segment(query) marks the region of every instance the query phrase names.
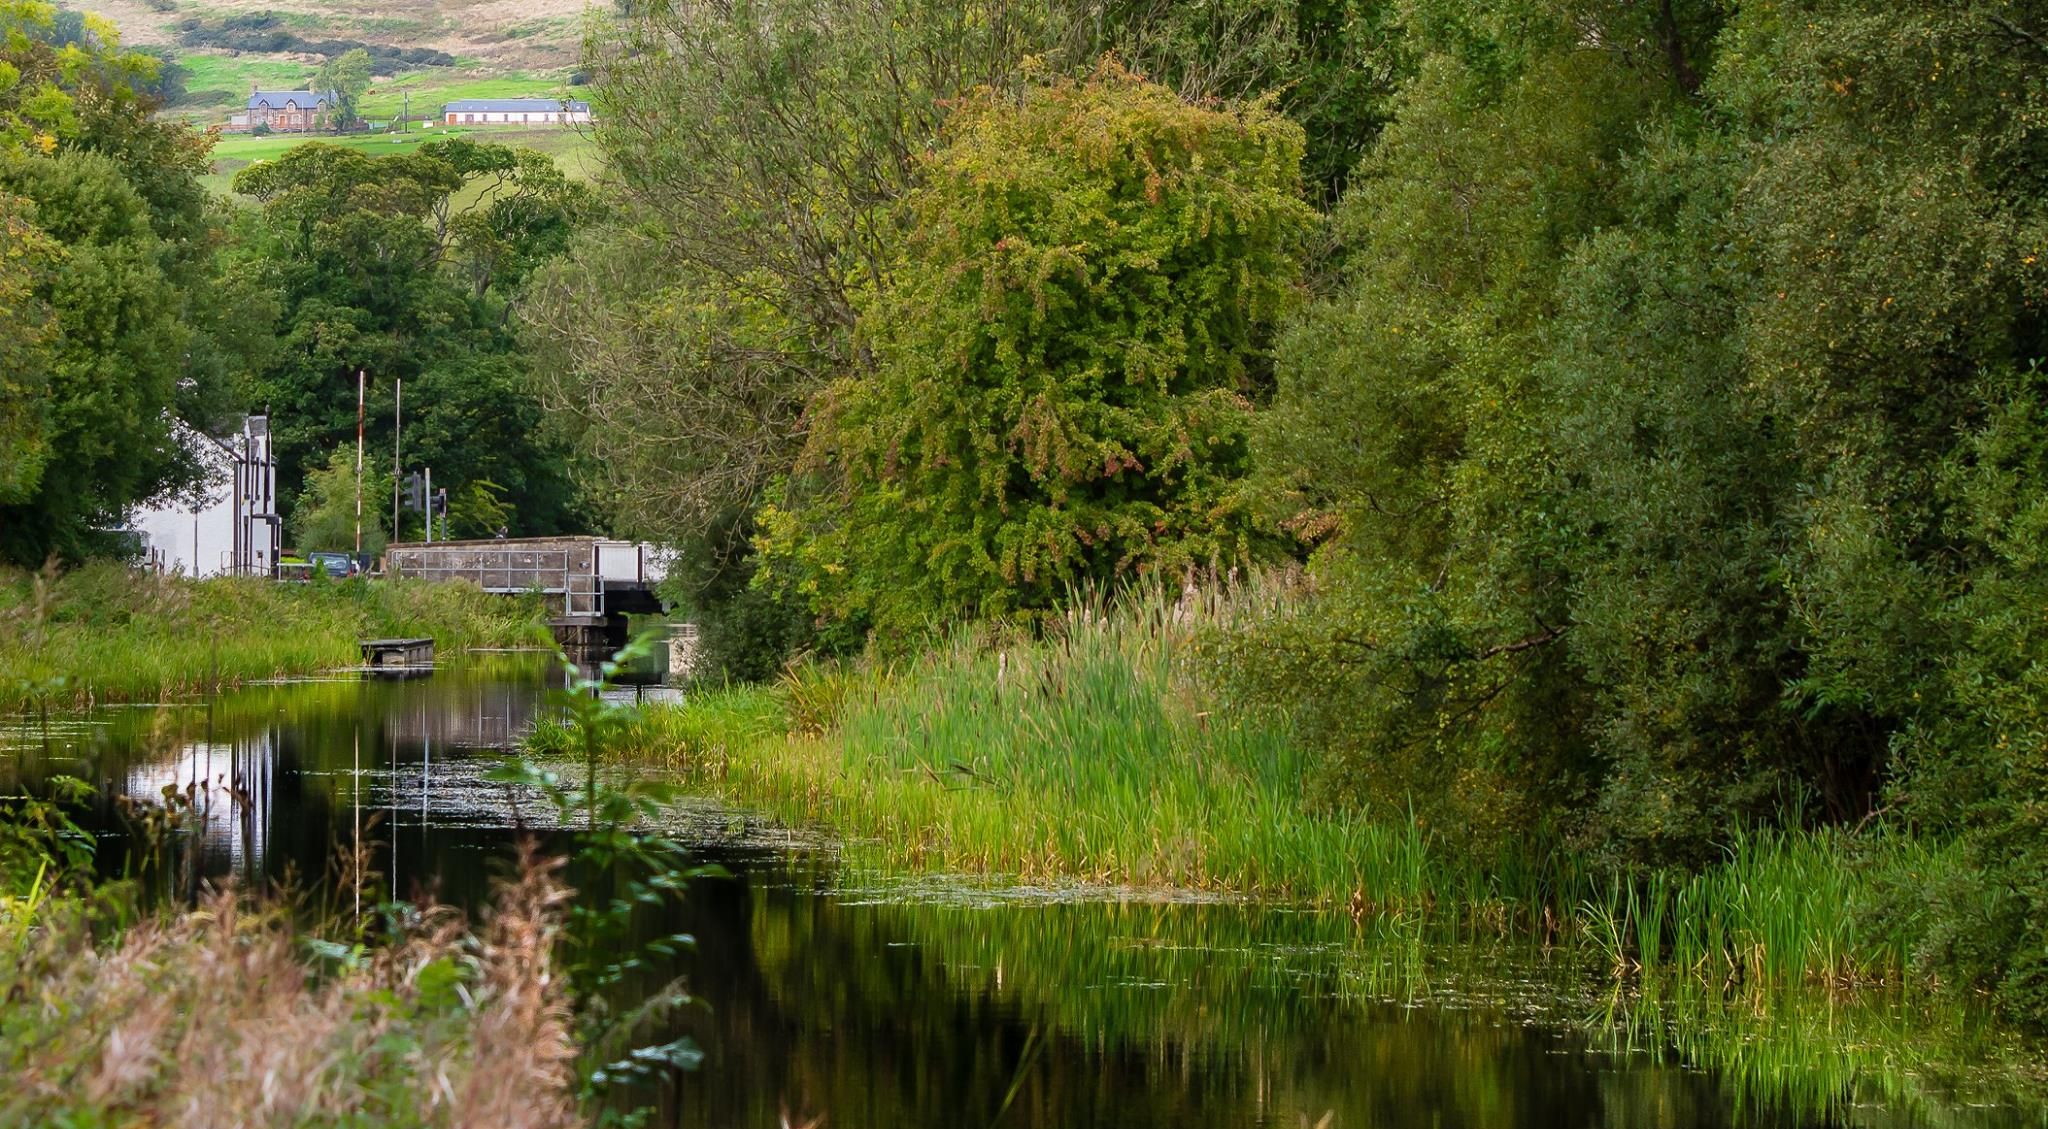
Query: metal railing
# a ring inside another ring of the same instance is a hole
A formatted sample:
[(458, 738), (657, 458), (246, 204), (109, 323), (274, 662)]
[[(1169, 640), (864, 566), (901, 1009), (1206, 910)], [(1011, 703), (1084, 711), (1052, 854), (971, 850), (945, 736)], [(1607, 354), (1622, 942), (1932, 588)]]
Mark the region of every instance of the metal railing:
[[(561, 598), (564, 616), (603, 616), (605, 612), (604, 584), (596, 569), (595, 551), (591, 545), (554, 547), (508, 546), (502, 549), (465, 544), (444, 549), (419, 547), (392, 550), (392, 568), (397, 575), (430, 580), (468, 580), (491, 594), (532, 594)], [(588, 553), (587, 563), (578, 559), (579, 552)]]

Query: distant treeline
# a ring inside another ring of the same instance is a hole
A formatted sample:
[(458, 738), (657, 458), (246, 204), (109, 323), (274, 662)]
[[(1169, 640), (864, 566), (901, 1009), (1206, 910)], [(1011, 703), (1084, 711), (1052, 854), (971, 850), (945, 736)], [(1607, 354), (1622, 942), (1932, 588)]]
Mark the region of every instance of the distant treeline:
[(308, 39), (282, 26), (282, 20), (274, 13), (267, 11), (230, 16), (215, 21), (192, 16), (174, 23), (180, 44), (259, 53), (309, 53), (333, 58), (354, 49), (366, 50), (372, 60), (374, 74), (391, 74), (407, 66), (453, 66), (457, 60), (445, 51), (416, 47), (398, 47), (349, 39)]

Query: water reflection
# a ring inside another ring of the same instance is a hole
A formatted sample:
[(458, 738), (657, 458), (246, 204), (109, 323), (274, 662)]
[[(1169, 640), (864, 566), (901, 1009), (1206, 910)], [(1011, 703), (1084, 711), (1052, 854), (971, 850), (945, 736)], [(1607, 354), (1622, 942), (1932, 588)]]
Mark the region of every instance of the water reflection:
[[(1990, 1054), (1988, 1028), (1896, 998), (1752, 997), (1697, 989), (1617, 999), (1607, 983), (1542, 954), (1426, 945), (1412, 935), (1365, 939), (1350, 918), (1220, 900), (1191, 903), (861, 877), (822, 852), (767, 849), (735, 814), (702, 804), (684, 813), (702, 854), (738, 877), (695, 884), (686, 900), (638, 923), (650, 933), (693, 932), (699, 951), (646, 973), (650, 984), (683, 974), (706, 1004), (677, 1022), (710, 1053), (704, 1070), (659, 1094), (658, 1125), (772, 1126), (784, 1112), (855, 1126), (1529, 1126), (2003, 1126), (2042, 1123), (2039, 1111), (1939, 1084), (1945, 1066)], [(64, 771), (97, 783), (110, 870), (127, 857), (116, 797), (195, 796), (196, 873), (248, 882), (321, 878), (339, 844), (365, 839), (385, 890), (474, 904), (506, 859), (510, 829), (536, 816), (481, 776), (544, 710), (543, 691), (563, 676), (543, 661), (515, 659), (407, 681), (336, 681), (257, 687), (186, 706), (109, 709), (44, 725), (15, 718), (0, 733), (0, 768), (29, 782)]]

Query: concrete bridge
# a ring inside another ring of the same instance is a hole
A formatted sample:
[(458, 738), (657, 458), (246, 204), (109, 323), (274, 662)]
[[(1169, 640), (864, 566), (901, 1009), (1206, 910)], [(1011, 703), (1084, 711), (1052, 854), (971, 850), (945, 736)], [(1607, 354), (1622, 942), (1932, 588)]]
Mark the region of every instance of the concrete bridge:
[(627, 641), (627, 614), (653, 614), (664, 610), (654, 588), (666, 573), (666, 554), (654, 545), (584, 536), (397, 543), (388, 546), (384, 558), (386, 574), (432, 580), (466, 580), (488, 592), (511, 595), (539, 594), (551, 611), (550, 626), (558, 642), (571, 651), (590, 651), (620, 647)]

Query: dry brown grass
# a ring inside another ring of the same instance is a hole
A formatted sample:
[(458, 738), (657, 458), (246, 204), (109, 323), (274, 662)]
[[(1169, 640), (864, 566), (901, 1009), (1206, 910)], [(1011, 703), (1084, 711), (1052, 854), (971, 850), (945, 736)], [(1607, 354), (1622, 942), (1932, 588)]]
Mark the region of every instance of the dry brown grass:
[(515, 878), (502, 886), (480, 930), (445, 906), (423, 910), (397, 942), (314, 963), (281, 913), (256, 909), (232, 892), (215, 892), (196, 911), (148, 919), (109, 943), (95, 943), (85, 915), (76, 909), (49, 914), (24, 952), (1, 953), (0, 1020), (0, 1126), (66, 1123), (215, 1127), (363, 1124), (504, 1129), (552, 1129), (581, 1123), (574, 1099), (569, 1001), (552, 956), (566, 891), (554, 863), (526, 854)]
[[(589, 0), (254, 0), (213, 0), (162, 5), (143, 0), (82, 0), (75, 6), (113, 19), (128, 46), (176, 44), (175, 21), (196, 15), (211, 18), (270, 11), (292, 20), (308, 38), (340, 37), (396, 46), (420, 46), (442, 50), (459, 57), (478, 60), (493, 70), (571, 66), (576, 62), (580, 40), (578, 25)], [(308, 68), (318, 65), (319, 57), (279, 54), (259, 57), (308, 63)]]

